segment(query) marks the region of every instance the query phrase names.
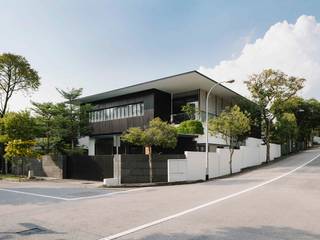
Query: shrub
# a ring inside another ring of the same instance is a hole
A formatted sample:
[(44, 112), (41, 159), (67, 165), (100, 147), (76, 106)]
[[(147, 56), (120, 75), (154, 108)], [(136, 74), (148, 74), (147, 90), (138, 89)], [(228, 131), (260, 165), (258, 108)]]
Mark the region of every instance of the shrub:
[(203, 134), (204, 130), (201, 122), (197, 120), (188, 120), (181, 123), (180, 124), (177, 129), (179, 134)]
[(20, 173), (23, 174), (24, 165), (33, 157), (38, 157), (38, 155), (35, 149), (36, 142), (32, 140), (23, 140), (19, 139), (17, 140), (13, 140), (8, 142), (5, 148), (5, 152), (6, 152), (4, 156), (7, 161), (11, 161), (16, 166), (21, 168), (21, 169)]

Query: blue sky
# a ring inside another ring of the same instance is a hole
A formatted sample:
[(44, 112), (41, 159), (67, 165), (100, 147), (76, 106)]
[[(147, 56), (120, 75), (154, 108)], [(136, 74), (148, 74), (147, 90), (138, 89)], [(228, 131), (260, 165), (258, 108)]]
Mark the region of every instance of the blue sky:
[[(307, 15), (314, 16), (318, 21), (320, 17), (320, 1), (290, 1), (286, 0), (276, 1), (187, 1), (170, 0), (156, 1), (151, 0), (141, 1), (126, 0), (102, 1), (63, 0), (47, 1), (43, 0), (33, 1), (0, 0), (0, 52), (11, 52), (25, 56), (39, 73), (42, 78), (42, 88), (31, 98), (37, 101), (55, 101), (59, 100), (54, 88), (84, 87), (84, 95), (92, 94), (128, 85), (199, 68), (200, 66), (213, 67), (221, 61), (237, 57), (241, 52), (245, 44), (252, 42), (262, 37), (269, 28), (274, 24), (285, 20), (291, 23), (295, 22), (300, 15)], [(11, 105), (11, 110), (20, 109), (26, 106), (29, 98), (25, 99), (20, 96), (16, 96)]]

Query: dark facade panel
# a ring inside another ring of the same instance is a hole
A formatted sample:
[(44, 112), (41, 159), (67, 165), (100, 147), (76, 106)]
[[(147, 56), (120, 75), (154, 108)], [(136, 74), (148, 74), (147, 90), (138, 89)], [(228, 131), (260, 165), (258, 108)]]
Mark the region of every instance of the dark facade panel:
[(158, 117), (165, 121), (170, 121), (171, 109), (171, 94), (163, 92), (158, 92), (154, 94), (154, 117)]
[(103, 109), (125, 105), (137, 103), (144, 103), (144, 115), (135, 117), (125, 118), (115, 120), (111, 120), (91, 123), (91, 135), (99, 135), (118, 134), (122, 133), (131, 127), (145, 127), (148, 125), (149, 121), (156, 117), (159, 117), (164, 120), (169, 121), (171, 112), (171, 98), (170, 94), (154, 89), (146, 91), (105, 100), (93, 103), (92, 104), (95, 110)]

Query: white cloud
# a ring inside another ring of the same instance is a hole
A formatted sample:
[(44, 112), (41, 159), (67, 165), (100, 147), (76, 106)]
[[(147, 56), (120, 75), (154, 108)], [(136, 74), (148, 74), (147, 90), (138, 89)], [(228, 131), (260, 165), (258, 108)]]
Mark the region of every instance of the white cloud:
[(317, 23), (315, 17), (302, 15), (297, 20), (295, 24), (290, 24), (286, 21), (277, 23), (270, 27), (263, 37), (257, 40), (253, 43), (246, 43), (240, 54), (237, 58), (220, 62), (219, 64), (212, 68), (200, 67), (199, 71), (219, 81), (231, 79), (236, 79), (237, 83), (232, 84), (231, 88), (244, 95), (249, 95), (243, 82), (251, 74), (258, 73), (267, 68), (279, 69), (289, 75), (306, 78), (307, 80), (302, 94), (306, 97), (315, 97), (320, 99), (320, 23)]

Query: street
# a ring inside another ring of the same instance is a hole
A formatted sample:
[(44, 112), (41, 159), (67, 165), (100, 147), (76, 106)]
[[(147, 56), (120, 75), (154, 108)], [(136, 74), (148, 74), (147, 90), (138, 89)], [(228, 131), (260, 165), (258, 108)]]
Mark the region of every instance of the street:
[(190, 239), (204, 240), (209, 239), (265, 240), (282, 239), (286, 240), (299, 239), (315, 240), (320, 238), (320, 173), (320, 149), (312, 149), (292, 156), (264, 167), (227, 178), (194, 184), (128, 189), (104, 189), (88, 185), (79, 185), (61, 182), (57, 183), (44, 181), (19, 183), (0, 181), (0, 239), (77, 239), (81, 240), (134, 239), (152, 240), (163, 239), (185, 240)]

